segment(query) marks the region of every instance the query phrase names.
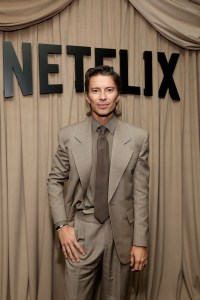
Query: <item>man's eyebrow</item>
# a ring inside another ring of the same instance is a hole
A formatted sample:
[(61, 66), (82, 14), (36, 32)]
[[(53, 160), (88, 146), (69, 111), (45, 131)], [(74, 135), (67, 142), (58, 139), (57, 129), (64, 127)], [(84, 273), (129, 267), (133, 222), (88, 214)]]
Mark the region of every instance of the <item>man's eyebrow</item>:
[[(104, 89), (109, 88), (117, 88), (114, 86), (108, 86), (103, 88), (106, 88)], [(92, 89), (101, 89), (101, 87), (89, 87)]]

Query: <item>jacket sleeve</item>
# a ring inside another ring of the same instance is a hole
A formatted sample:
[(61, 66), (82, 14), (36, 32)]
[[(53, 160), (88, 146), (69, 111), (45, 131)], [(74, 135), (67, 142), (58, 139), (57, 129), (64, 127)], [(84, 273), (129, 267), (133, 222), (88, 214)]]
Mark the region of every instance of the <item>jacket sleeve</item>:
[(48, 190), (49, 202), (55, 227), (67, 223), (67, 218), (64, 203), (64, 183), (69, 177), (70, 163), (69, 165), (68, 150), (66, 146), (65, 146), (60, 133), (58, 135), (58, 146), (57, 151), (54, 157), (52, 166), (47, 183), (48, 187)]
[(146, 134), (142, 144), (134, 171), (133, 178), (133, 185), (134, 207), (134, 232), (133, 245), (140, 246), (147, 246), (148, 240), (149, 215), (149, 172), (148, 157), (149, 151), (148, 134), (144, 133)]

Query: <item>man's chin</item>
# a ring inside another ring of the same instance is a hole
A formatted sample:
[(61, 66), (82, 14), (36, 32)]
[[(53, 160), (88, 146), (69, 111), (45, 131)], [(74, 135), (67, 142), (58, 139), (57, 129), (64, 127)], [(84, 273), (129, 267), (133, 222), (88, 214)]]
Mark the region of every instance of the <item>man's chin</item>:
[(100, 117), (106, 117), (110, 116), (114, 113), (114, 109), (113, 111), (112, 111), (107, 112), (109, 111), (105, 112), (107, 111), (100, 112), (96, 112), (94, 113)]

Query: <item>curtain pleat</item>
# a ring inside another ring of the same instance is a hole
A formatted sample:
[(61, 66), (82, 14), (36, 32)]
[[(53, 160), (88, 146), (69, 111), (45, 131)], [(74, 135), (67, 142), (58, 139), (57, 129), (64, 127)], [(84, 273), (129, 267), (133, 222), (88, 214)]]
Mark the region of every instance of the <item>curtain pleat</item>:
[(69, 4), (75, 0), (41, 0), (43, 1), (38, 0), (34, 0), (28, 1), (25, 0), (21, 1), (0, 1), (0, 30), (9, 31), (17, 30), (22, 29), (26, 27), (31, 26), (44, 21), (50, 18), (59, 13), (69, 5)]
[(175, 44), (181, 47), (193, 50), (200, 50), (200, 1), (170, 0), (161, 1), (157, 0), (146, 0), (142, 1), (138, 0), (129, 0), (130, 2), (141, 14), (156, 30), (166, 38)]

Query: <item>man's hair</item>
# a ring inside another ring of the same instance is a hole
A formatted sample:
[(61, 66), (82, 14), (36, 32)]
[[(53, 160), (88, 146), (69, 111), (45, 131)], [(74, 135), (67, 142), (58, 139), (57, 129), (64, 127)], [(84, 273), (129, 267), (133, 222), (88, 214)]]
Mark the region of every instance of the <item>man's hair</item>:
[(90, 78), (94, 76), (101, 75), (107, 76), (111, 76), (117, 87), (118, 92), (120, 93), (121, 91), (121, 79), (119, 74), (114, 71), (113, 67), (111, 67), (107, 65), (101, 65), (103, 66), (99, 66), (92, 68), (88, 69), (86, 73), (85, 74), (85, 93), (88, 93), (89, 91), (89, 86)]
[[(116, 85), (118, 93), (120, 94), (121, 92), (121, 80), (120, 75), (116, 72), (114, 71), (113, 67), (107, 65), (103, 65), (101, 66), (97, 66), (93, 68), (89, 68), (85, 74), (85, 93), (88, 94), (89, 90), (89, 85), (91, 77), (99, 75), (107, 76), (111, 76), (113, 80)], [(121, 112), (116, 110), (114, 112), (117, 117), (121, 116)], [(87, 114), (89, 116), (91, 116), (92, 113), (91, 108)]]

